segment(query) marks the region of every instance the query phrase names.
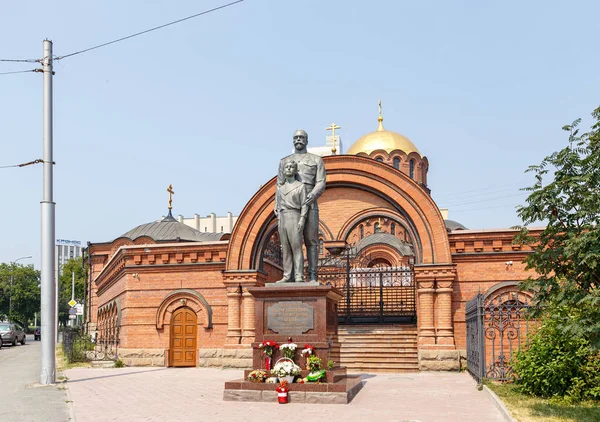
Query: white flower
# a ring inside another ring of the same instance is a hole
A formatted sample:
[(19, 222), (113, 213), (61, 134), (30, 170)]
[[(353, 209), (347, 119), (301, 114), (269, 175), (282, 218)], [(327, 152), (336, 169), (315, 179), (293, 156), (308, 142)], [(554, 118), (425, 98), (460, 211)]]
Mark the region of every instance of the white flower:
[(287, 348), (293, 351), (294, 350), (296, 350), (297, 346), (295, 343), (286, 343), (279, 346), (279, 349), (282, 350)]
[(300, 375), (302, 369), (292, 361), (288, 359), (280, 360), (280, 361), (276, 363), (271, 372), (271, 374), (279, 377), (293, 375)]
[(301, 351), (301, 355), (303, 358), (306, 354), (311, 355), (312, 355), (312, 349), (310, 348), (306, 348)]

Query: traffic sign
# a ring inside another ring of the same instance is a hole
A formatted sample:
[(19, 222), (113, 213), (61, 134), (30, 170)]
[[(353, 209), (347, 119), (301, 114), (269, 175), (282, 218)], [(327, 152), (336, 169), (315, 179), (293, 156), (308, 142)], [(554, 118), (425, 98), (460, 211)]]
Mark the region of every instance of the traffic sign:
[(72, 319), (76, 319), (76, 315), (70, 314), (69, 317), (69, 319), (74, 320)]
[(68, 302), (69, 306), (74, 307), (77, 303), (76, 301), (72, 299), (73, 300), (71, 300)]
[(71, 315), (75, 316), (76, 314), (76, 309), (74, 308), (70, 308), (69, 311), (69, 315)]
[(83, 304), (76, 304), (74, 308), (76, 311), (76, 315), (83, 315), (84, 309)]

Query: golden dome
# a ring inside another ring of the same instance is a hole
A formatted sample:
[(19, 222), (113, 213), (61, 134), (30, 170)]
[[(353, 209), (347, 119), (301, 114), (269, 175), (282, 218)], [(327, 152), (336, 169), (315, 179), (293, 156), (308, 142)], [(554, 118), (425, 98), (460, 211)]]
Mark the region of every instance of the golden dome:
[(384, 150), (388, 153), (390, 153), (394, 150), (401, 150), (408, 154), (412, 152), (415, 152), (421, 155), (419, 151), (412, 141), (399, 133), (388, 131), (383, 127), (383, 118), (380, 113), (378, 120), (379, 122), (377, 130), (366, 135), (357, 140), (349, 149), (345, 154), (355, 155), (362, 152), (369, 155), (376, 150)]

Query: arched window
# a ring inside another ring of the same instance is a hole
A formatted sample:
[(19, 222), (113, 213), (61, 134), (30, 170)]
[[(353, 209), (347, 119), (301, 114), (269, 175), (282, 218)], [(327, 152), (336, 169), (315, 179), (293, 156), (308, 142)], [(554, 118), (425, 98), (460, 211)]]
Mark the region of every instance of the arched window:
[(395, 157), (393, 160), (393, 167), (397, 169), (400, 169), (400, 159), (399, 157)]
[(381, 162), (383, 162), (383, 158), (382, 157), (378, 157), (377, 156), (376, 161)]
[(391, 225), (390, 230), (392, 235), (395, 235), (396, 233), (396, 227), (395, 223), (391, 223)]
[(361, 224), (359, 228), (360, 234), (360, 239), (363, 239), (364, 237), (364, 226)]
[(381, 230), (380, 224), (381, 223), (378, 222), (374, 223), (374, 233), (378, 233), (382, 231)]
[(414, 179), (414, 171), (415, 163), (414, 159), (411, 159), (409, 163), (409, 177), (412, 179)]

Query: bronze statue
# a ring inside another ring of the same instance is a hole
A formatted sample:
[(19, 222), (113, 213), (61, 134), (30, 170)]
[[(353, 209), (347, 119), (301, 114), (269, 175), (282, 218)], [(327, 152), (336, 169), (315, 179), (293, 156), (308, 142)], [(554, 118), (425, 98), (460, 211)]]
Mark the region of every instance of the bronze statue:
[[(287, 179), (284, 172), (285, 164), (290, 161), (296, 162), (298, 170), (297, 174), (299, 181), (305, 185), (306, 197), (304, 204), (309, 208), (303, 230), (303, 238), (307, 252), (309, 281), (313, 282), (317, 282), (317, 269), (319, 250), (319, 241), (318, 237), (319, 221), (319, 215), (317, 201), (325, 189), (325, 184), (326, 174), (323, 160), (320, 156), (307, 152), (308, 136), (305, 130), (296, 130), (293, 135), (294, 153), (284, 158), (280, 161), (277, 185), (279, 187), (285, 183)], [(274, 211), (278, 215), (279, 209)], [(286, 259), (284, 250), (284, 261)]]
[(289, 161), (284, 164), (284, 170), (285, 182), (277, 187), (276, 200), (275, 209), (279, 219), (278, 226), (279, 235), (283, 254), (283, 278), (277, 283), (290, 282), (304, 282), (304, 260), (302, 246), (302, 232), (304, 228), (309, 208), (306, 202), (307, 195), (305, 185), (298, 180), (298, 166), (296, 162)]

